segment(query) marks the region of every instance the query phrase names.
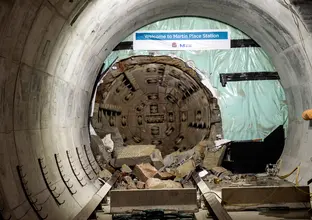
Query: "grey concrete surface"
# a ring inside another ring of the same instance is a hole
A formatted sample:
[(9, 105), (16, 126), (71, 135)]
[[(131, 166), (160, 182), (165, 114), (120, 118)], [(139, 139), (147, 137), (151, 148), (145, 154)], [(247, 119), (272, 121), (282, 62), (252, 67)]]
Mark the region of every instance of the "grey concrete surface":
[[(301, 162), (300, 184), (305, 184), (308, 179), (312, 177), (312, 169), (311, 130), (306, 122), (301, 119), (301, 113), (305, 108), (311, 107), (312, 81), (311, 68), (312, 40), (306, 25), (310, 20), (305, 9), (302, 17), (299, 12), (305, 7), (295, 9), (303, 19), (296, 19), (296, 15), (284, 1), (270, 0), (142, 0), (72, 0), (0, 0), (0, 7), (0, 169), (1, 215), (6, 219), (36, 219), (36, 213), (30, 206), (22, 189), (16, 167), (21, 166), (26, 179), (30, 197), (41, 210), (39, 214), (44, 218), (48, 213), (48, 219), (72, 219), (90, 200), (99, 188), (98, 182), (87, 178), (75, 153), (76, 146), (81, 152), (85, 143), (89, 148), (89, 141), (87, 120), (91, 93), (96, 75), (104, 59), (118, 43), (138, 28), (160, 19), (183, 15), (193, 15), (217, 19), (239, 28), (259, 43), (272, 59), (286, 91), (290, 114), (289, 131), (285, 149), (282, 156), (283, 162), (282, 173), (291, 170)], [(38, 158), (43, 158), (46, 164), (49, 180), (57, 193), (61, 193), (59, 199), (66, 202), (61, 205), (57, 205), (48, 191), (39, 169)], [(71, 195), (61, 180), (53, 156), (58, 153), (64, 165), (64, 171), (78, 193)], [(66, 149), (71, 153), (74, 166), (86, 185), (82, 187), (72, 173), (66, 156)], [(82, 161), (85, 167), (89, 163), (84, 155)], [(293, 181), (295, 176), (288, 178)]]
[[(229, 212), (229, 214), (233, 220), (285, 220), (289, 219), (294, 220), (298, 219), (302, 220), (306, 220), (310, 219), (310, 216), (306, 210), (301, 211), (301, 210), (297, 211), (267, 211), (261, 212), (261, 211), (235, 212)], [(207, 218), (207, 212), (206, 210), (202, 210), (197, 213), (196, 214), (195, 216), (197, 220), (210, 220), (214, 219), (211, 216)], [(109, 219), (104, 217), (106, 217), (106, 216), (103, 217), (98, 219)]]

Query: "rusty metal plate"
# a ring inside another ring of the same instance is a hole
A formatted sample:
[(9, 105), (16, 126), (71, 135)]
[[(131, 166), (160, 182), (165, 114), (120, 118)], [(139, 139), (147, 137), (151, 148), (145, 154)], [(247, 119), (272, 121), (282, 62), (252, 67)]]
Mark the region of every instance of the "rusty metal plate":
[(195, 70), (187, 66), (186, 63), (179, 59), (166, 56), (136, 56), (121, 61), (115, 64), (105, 75), (102, 83), (98, 89), (96, 101), (99, 105), (100, 112), (106, 119), (111, 127), (117, 127), (126, 144), (154, 144), (165, 155), (177, 150), (186, 150), (192, 148), (200, 141), (205, 138), (210, 137), (210, 129), (212, 124), (220, 123), (220, 112), (216, 100), (208, 89), (202, 85), (198, 76)]

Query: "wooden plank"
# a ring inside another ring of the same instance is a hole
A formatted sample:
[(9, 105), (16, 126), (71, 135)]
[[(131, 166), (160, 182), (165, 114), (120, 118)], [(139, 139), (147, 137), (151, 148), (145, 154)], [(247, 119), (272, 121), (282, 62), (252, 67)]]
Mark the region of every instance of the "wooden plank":
[(120, 171), (119, 173), (118, 171), (114, 173), (110, 180), (105, 183), (101, 188), (91, 199), (75, 217), (73, 220), (85, 220), (89, 218), (91, 214), (95, 211), (96, 208), (109, 191), (119, 177), (120, 175)]
[(110, 192), (111, 200), (111, 213), (120, 213), (131, 212), (137, 210), (153, 210), (158, 209), (170, 211), (196, 212), (198, 211), (197, 202), (197, 194), (195, 188), (184, 188), (180, 189), (152, 189), (130, 190), (113, 190)]
[(226, 205), (227, 209), (232, 206), (237, 205), (253, 207), (267, 205), (269, 205), (271, 208), (273, 203), (277, 207), (284, 206), (297, 208), (303, 205), (303, 207), (307, 208), (311, 206), (310, 203), (309, 187), (307, 186), (253, 186), (251, 187), (231, 187), (222, 189), (222, 199), (224, 204)]
[(232, 220), (232, 219), (225, 209), (223, 208), (221, 204), (217, 199), (215, 195), (209, 188), (203, 180), (199, 177), (198, 173), (194, 172), (192, 176), (197, 185), (199, 189), (203, 195), (206, 201), (206, 203), (209, 213), (212, 215), (213, 219), (220, 220)]

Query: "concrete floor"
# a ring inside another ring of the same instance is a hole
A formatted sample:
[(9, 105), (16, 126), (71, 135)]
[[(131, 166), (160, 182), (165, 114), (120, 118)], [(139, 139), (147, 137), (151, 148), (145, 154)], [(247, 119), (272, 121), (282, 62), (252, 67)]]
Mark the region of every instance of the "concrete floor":
[[(286, 219), (290, 220), (290, 219), (294, 220), (299, 219), (311, 219), (309, 215), (307, 210), (303, 211), (299, 211), (283, 212), (273, 211), (275, 212), (265, 212), (267, 213), (255, 211), (241, 212), (229, 212), (230, 216), (235, 220), (279, 220)], [(213, 219), (211, 218), (207, 218), (207, 211), (203, 210), (204, 211), (201, 211), (196, 214), (196, 218), (197, 220), (208, 219)]]
[[(312, 219), (307, 210), (303, 210), (303, 211), (280, 212), (279, 211), (265, 212), (252, 211), (244, 212), (229, 212), (229, 213), (233, 220), (279, 220), (288, 219), (286, 220)], [(202, 210), (195, 214), (197, 220), (212, 219), (207, 217), (207, 212), (206, 210)], [(111, 220), (112, 216), (108, 214), (102, 213), (98, 213), (98, 220)]]
[[(266, 209), (258, 209), (262, 211), (230, 211), (229, 213), (233, 220), (273, 220), (286, 219), (290, 220), (305, 219), (312, 219), (308, 212), (308, 209), (304, 210), (280, 211), (270, 211)], [(274, 177), (269, 177), (264, 174), (256, 174), (258, 175), (245, 175), (245, 178), (238, 178), (237, 181), (223, 181), (218, 184), (215, 184), (207, 178), (205, 182), (215, 193), (221, 196), (221, 191), (222, 187), (237, 186), (242, 186), (246, 187), (251, 186), (288, 186), (293, 184), (287, 181)], [(110, 210), (109, 206), (105, 205), (107, 206), (102, 206), (104, 212), (98, 212), (97, 215), (99, 220), (107, 220), (112, 219), (112, 216), (109, 214)], [(207, 216), (208, 211), (202, 209), (197, 213), (195, 215), (197, 220), (209, 219), (213, 218)], [(251, 178), (252, 176), (256, 176), (258, 178)], [(221, 200), (218, 198), (219, 202)]]
[[(218, 198), (217, 196), (218, 201), (221, 202), (222, 193), (221, 192), (222, 188), (227, 187), (243, 187), (264, 186), (293, 186), (294, 184), (286, 180), (281, 179), (277, 177), (272, 177), (268, 176), (264, 173), (260, 173), (262, 174), (236, 174), (230, 179), (232, 180), (227, 180), (223, 179), (220, 183), (216, 184), (213, 181), (213, 177), (211, 176), (207, 176), (204, 178), (205, 182), (207, 185), (211, 190), (213, 192), (219, 196)], [(238, 211), (242, 211), (244, 210), (240, 210)]]
[(224, 179), (218, 184), (213, 183), (213, 176), (211, 177), (207, 177), (203, 178), (203, 179), (210, 189), (214, 190), (215, 191), (220, 191), (224, 187), (239, 187), (260, 186), (290, 186), (294, 185), (294, 184), (286, 180), (281, 179), (277, 177), (272, 177), (268, 176), (264, 173), (259, 173), (261, 174), (236, 174), (230, 179), (232, 180), (224, 180)]

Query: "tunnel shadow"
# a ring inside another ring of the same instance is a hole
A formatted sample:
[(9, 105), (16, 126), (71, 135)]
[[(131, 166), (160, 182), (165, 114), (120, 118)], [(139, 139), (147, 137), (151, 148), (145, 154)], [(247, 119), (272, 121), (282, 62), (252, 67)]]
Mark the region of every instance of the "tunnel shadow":
[(261, 173), (265, 172), (266, 165), (272, 163), (270, 164), (275, 164), (282, 154), (285, 143), (285, 134), (284, 129), (282, 125), (280, 125), (269, 135), (265, 138), (263, 142), (243, 141), (245, 142), (233, 142), (227, 150), (226, 154), (230, 155), (231, 160), (224, 160), (222, 166), (230, 170), (234, 173)]

